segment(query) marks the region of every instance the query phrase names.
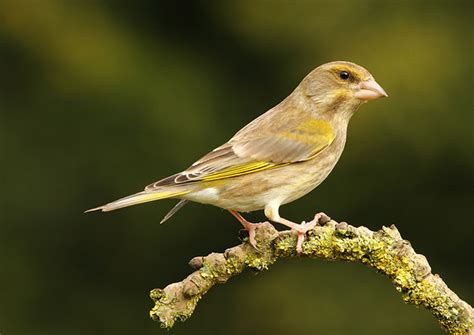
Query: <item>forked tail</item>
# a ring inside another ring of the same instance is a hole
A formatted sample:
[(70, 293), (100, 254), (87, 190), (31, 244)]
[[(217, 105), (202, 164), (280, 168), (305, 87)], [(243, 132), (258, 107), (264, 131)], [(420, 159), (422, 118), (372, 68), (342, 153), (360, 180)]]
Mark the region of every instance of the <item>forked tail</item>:
[(143, 191), (117, 200), (99, 207), (93, 208), (84, 212), (101, 211), (106, 212), (111, 211), (122, 208), (139, 204), (153, 201), (180, 196), (188, 193), (191, 191), (181, 191), (177, 192), (167, 191)]

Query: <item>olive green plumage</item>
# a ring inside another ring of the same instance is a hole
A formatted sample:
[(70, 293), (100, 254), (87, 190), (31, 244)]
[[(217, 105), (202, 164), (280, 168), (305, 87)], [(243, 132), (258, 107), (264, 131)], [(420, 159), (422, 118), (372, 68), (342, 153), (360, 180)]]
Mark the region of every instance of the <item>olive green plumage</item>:
[(271, 220), (285, 224), (299, 231), (290, 221), (281, 218), (278, 213), (279, 206), (298, 199), (318, 186), (329, 174), (337, 162), (344, 148), (349, 120), (362, 103), (387, 95), (366, 69), (349, 62), (331, 62), (317, 68), (307, 75), (291, 94), (279, 104), (244, 127), (227, 142), (206, 155), (184, 171), (161, 180), (146, 187), (144, 191), (91, 210), (109, 211), (136, 204), (166, 198), (177, 198), (182, 199), (177, 209), (172, 211), (168, 218), (187, 201), (192, 201), (209, 204), (233, 211), (241, 211), (245, 212), (265, 209), (265, 213)]

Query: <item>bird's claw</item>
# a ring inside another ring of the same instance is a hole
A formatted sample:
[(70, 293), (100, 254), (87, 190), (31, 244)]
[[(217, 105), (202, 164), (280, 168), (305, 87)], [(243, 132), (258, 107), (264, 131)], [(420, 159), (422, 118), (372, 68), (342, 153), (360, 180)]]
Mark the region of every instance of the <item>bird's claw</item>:
[(256, 251), (260, 251), (260, 250), (257, 245), (256, 236), (256, 231), (260, 225), (264, 224), (260, 222), (261, 223), (252, 223), (246, 226), (245, 229), (245, 230), (248, 234), (248, 242)]
[(297, 240), (296, 251), (299, 256), (302, 252), (302, 245), (304, 241), (307, 232), (311, 230), (316, 226), (317, 220), (313, 220), (309, 222), (304, 221), (296, 228), (295, 229), (297, 233)]
[(323, 225), (329, 221), (331, 219), (324, 213), (320, 212), (315, 215), (314, 219), (309, 222), (304, 221), (294, 229), (297, 232), (298, 236), (296, 248), (297, 253), (299, 256), (302, 252), (302, 245), (305, 239), (306, 233), (311, 230), (313, 230), (316, 226), (320, 224)]

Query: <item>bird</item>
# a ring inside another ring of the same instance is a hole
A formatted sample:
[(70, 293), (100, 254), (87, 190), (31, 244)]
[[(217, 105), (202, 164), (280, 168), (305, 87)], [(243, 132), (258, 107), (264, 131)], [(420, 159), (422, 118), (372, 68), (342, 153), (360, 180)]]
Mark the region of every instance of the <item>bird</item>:
[(313, 190), (326, 179), (337, 163), (344, 149), (349, 121), (361, 105), (369, 101), (389, 96), (364, 67), (348, 61), (335, 61), (321, 65), (310, 72), (284, 100), (246, 125), (224, 144), (216, 148), (195, 162), (187, 169), (146, 186), (143, 191), (86, 211), (101, 211), (106, 212), (134, 205), (162, 199), (175, 198), (181, 200), (161, 221), (166, 221), (189, 201), (213, 205), (229, 211), (248, 232), (248, 242), (258, 250), (255, 232), (260, 223), (253, 223), (246, 220), (241, 213), (262, 210), (270, 221), (284, 225), (297, 233), (296, 252), (301, 254), (306, 233), (314, 228), (323, 213), (319, 213), (309, 222), (296, 223), (280, 216), (279, 207), (296, 200)]

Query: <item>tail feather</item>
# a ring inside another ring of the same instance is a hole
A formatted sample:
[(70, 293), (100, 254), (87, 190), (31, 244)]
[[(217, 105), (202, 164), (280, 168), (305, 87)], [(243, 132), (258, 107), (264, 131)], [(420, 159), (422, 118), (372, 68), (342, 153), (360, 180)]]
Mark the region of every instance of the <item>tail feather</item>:
[(178, 211), (185, 205), (190, 201), (186, 200), (181, 200), (170, 210), (160, 222), (160, 224), (162, 224), (168, 220)]
[(122, 208), (135, 205), (152, 201), (158, 200), (175, 197), (189, 193), (189, 191), (172, 192), (170, 191), (152, 191), (154, 192), (147, 191), (143, 191), (138, 193), (122, 198), (112, 202), (105, 205), (90, 209), (85, 211), (85, 213), (95, 211), (99, 211), (106, 212), (111, 211)]

